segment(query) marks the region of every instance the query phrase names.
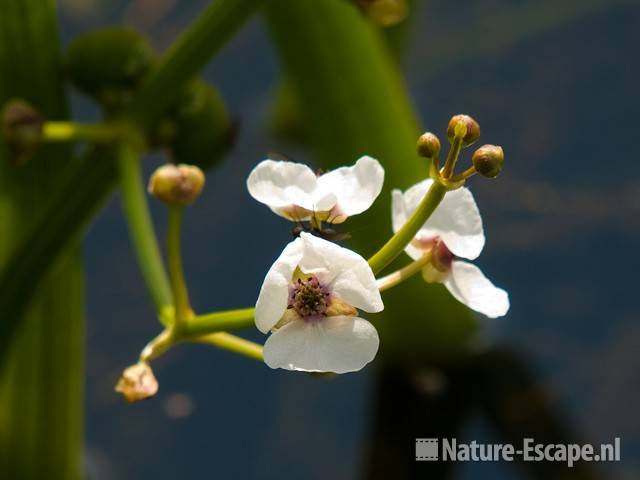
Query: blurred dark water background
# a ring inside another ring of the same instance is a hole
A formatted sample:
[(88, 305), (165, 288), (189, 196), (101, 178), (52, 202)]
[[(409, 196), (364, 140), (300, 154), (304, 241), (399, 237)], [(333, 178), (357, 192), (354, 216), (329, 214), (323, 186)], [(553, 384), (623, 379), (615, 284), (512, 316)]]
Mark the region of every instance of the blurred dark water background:
[[(622, 463), (599, 464), (594, 478), (640, 479), (640, 389), (638, 381), (640, 346), (640, 304), (637, 295), (640, 194), (640, 111), (638, 49), (640, 42), (640, 4), (630, 1), (526, 1), (448, 2), (437, 0), (417, 3), (403, 61), (408, 85), (426, 127), (441, 134), (451, 114), (465, 112), (480, 120), (484, 142), (503, 144), (507, 157), (504, 173), (497, 181), (471, 181), (471, 187), (483, 214), (488, 243), (478, 263), (491, 280), (509, 290), (512, 306), (509, 316), (496, 320), (481, 319), (481, 343), (514, 353), (557, 416), (579, 440), (600, 444), (622, 437)], [(272, 370), (253, 361), (204, 346), (180, 347), (154, 364), (162, 390), (154, 400), (127, 406), (112, 390), (123, 367), (133, 362), (144, 343), (159, 330), (135, 262), (117, 199), (111, 200), (91, 230), (86, 243), (88, 294), (87, 468), (92, 479), (257, 478), (356, 479), (376, 465), (370, 446), (375, 393), (379, 388), (373, 368), (329, 381)], [(252, 305), (265, 272), (289, 238), (289, 225), (250, 198), (243, 183), (250, 169), (270, 151), (279, 150), (308, 162), (310, 153), (276, 141), (268, 127), (279, 67), (260, 20), (255, 20), (206, 69), (206, 78), (219, 87), (232, 114), (242, 122), (237, 146), (220, 167), (211, 173), (202, 199), (188, 211), (185, 224), (185, 266), (195, 306), (201, 312)], [(166, 0), (62, 0), (61, 17), (65, 41), (95, 27), (117, 23), (130, 24), (150, 34), (159, 50), (165, 48), (206, 2)], [(528, 478), (518, 465), (468, 463), (459, 465), (447, 478)], [(474, 397), (474, 372), (451, 372), (427, 380), (462, 403)], [(472, 407), (462, 426), (460, 438), (498, 442), (503, 439), (490, 419)], [(413, 439), (434, 432), (409, 425), (397, 450), (406, 452), (406, 463), (413, 466)], [(382, 393), (401, 420), (404, 410), (402, 384)], [(424, 404), (425, 413), (448, 424), (443, 401)], [(82, 98), (73, 98), (77, 116), (92, 120), (96, 110)], [(509, 357), (498, 356), (486, 364), (490, 372), (514, 366)], [(164, 209), (152, 202), (158, 229), (164, 231)], [(526, 412), (530, 399), (524, 396), (515, 410)], [(148, 173), (161, 160), (155, 157), (147, 162)]]

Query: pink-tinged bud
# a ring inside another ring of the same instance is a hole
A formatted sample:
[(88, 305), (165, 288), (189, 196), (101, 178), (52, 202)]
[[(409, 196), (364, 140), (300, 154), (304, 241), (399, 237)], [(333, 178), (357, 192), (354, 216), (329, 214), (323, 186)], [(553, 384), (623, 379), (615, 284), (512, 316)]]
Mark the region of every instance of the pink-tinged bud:
[(143, 361), (136, 364), (125, 369), (118, 383), (114, 389), (123, 395), (128, 402), (135, 402), (149, 398), (155, 395), (158, 390), (158, 383), (149, 365)]
[(501, 172), (504, 160), (504, 152), (502, 147), (494, 145), (484, 145), (475, 151), (472, 157), (472, 161), (475, 169), (480, 175), (491, 178), (495, 177)]
[(201, 169), (195, 166), (181, 164), (179, 165), (167, 164), (157, 169), (150, 178), (148, 189), (149, 193), (164, 202), (170, 205), (186, 205), (190, 204), (197, 199), (203, 188), (205, 181), (205, 177)]
[[(463, 114), (459, 114), (452, 117), (449, 123), (447, 131), (447, 135), (450, 142), (453, 142), (454, 138), (456, 135), (456, 128), (459, 124), (464, 125), (465, 129), (462, 139), (462, 144), (465, 148), (478, 140), (480, 136), (480, 126), (472, 117)], [(461, 127), (457, 127), (459, 132)]]
[(416, 148), (419, 155), (426, 158), (433, 158), (437, 157), (440, 151), (441, 145), (439, 140), (437, 136), (430, 132), (427, 132), (422, 135), (418, 139)]

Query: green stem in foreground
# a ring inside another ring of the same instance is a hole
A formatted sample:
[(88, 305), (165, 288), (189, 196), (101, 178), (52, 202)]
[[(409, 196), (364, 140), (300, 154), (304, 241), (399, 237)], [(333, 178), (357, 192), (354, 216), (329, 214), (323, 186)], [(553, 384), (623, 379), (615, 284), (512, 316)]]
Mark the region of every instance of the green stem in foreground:
[(241, 309), (211, 313), (203, 315), (199, 315), (186, 322), (185, 329), (185, 335), (190, 337), (205, 334), (209, 334), (226, 330), (236, 330), (253, 327), (254, 323), (255, 309), (252, 308)]
[(175, 324), (180, 329), (184, 326), (185, 322), (192, 314), (188, 293), (183, 271), (181, 249), (181, 229), (183, 214), (183, 206), (173, 205), (169, 207), (169, 216), (167, 238), (167, 252), (171, 287), (175, 304)]
[(378, 273), (396, 258), (413, 239), (416, 234), (435, 210), (442, 200), (448, 189), (437, 181), (434, 181), (423, 199), (413, 214), (401, 229), (396, 232), (379, 251), (368, 260), (370, 266), (374, 273)]
[(166, 313), (173, 306), (173, 298), (168, 278), (156, 239), (144, 189), (139, 156), (139, 152), (130, 144), (124, 142), (119, 145), (118, 161), (123, 208), (140, 267), (146, 284), (160, 318), (165, 324), (168, 320)]
[(398, 285), (422, 270), (422, 268), (430, 262), (431, 258), (431, 251), (427, 251), (421, 258), (390, 274), (377, 280), (377, 284), (380, 292), (383, 292)]

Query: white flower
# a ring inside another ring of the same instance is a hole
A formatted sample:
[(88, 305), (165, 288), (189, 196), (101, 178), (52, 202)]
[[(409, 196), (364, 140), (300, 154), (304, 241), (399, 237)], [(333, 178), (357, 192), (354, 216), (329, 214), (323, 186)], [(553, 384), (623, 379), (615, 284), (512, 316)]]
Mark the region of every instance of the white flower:
[[(492, 318), (504, 316), (509, 308), (509, 300), (507, 292), (494, 286), (475, 265), (458, 259), (458, 257), (472, 260), (478, 257), (484, 246), (485, 240), (481, 218), (476, 204), (470, 191), (464, 187), (447, 193), (440, 204), (418, 232), (413, 240), (405, 249), (406, 253), (415, 260), (421, 258), (427, 250), (432, 250), (432, 261), (423, 272), (424, 280), (441, 282), (456, 299), (470, 308)], [(398, 231), (413, 213), (431, 185), (433, 180), (427, 179), (409, 188), (404, 194), (398, 190), (392, 191), (392, 220), (394, 232)]]
[(264, 359), (269, 367), (303, 371), (344, 373), (360, 370), (375, 357), (379, 343), (377, 331), (368, 321), (358, 317), (356, 308), (369, 312), (379, 312), (383, 310), (383, 305), (373, 272), (363, 258), (354, 252), (307, 233), (302, 233), (299, 238), (288, 244), (266, 275), (256, 305), (255, 320), (257, 328), (264, 333), (273, 332), (264, 345)]
[(313, 216), (318, 220), (334, 223), (342, 223), (347, 217), (361, 213), (370, 207), (381, 191), (384, 179), (384, 170), (378, 161), (368, 156), (363, 156), (352, 167), (342, 167), (318, 176), (307, 166), (303, 164), (284, 161), (264, 160), (253, 169), (247, 180), (247, 187), (252, 197), (268, 206), (277, 214), (293, 221), (310, 220)]

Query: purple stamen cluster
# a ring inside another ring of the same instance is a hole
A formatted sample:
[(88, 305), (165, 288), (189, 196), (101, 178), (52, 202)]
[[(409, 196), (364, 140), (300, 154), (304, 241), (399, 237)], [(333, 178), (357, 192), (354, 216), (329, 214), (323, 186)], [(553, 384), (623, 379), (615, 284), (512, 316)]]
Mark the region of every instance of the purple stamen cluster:
[(289, 294), (288, 309), (294, 309), (304, 320), (311, 320), (326, 316), (326, 311), (331, 301), (331, 293), (327, 287), (322, 285), (316, 276), (310, 276), (305, 279), (297, 279), (289, 288)]

